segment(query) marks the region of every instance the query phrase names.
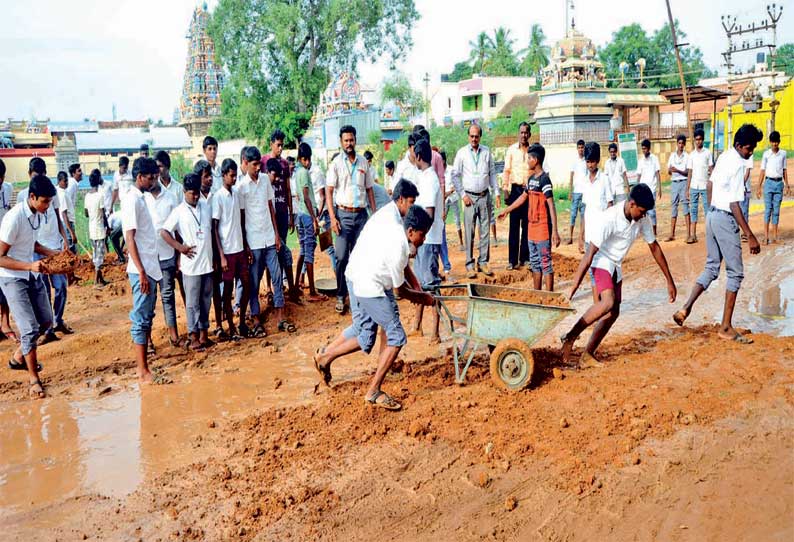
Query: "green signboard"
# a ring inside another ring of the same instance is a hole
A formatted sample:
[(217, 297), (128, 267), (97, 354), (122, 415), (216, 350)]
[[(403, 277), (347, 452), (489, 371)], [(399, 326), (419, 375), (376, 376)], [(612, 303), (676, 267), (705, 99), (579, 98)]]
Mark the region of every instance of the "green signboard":
[(629, 184), (637, 184), (638, 174), (637, 170), (638, 166), (638, 158), (637, 137), (635, 133), (622, 133), (618, 135), (619, 150), (620, 155), (624, 161), (626, 167)]

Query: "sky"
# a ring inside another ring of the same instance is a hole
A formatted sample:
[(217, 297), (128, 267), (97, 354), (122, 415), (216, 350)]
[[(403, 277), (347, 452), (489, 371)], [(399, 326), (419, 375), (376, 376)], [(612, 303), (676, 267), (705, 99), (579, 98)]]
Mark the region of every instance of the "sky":
[[(71, 120), (87, 118), (110, 121), (115, 103), (118, 119), (161, 119), (170, 123), (180, 95), (187, 48), (185, 36), (197, 0), (0, 0), (3, 23), (0, 33), (0, 118)], [(408, 75), (419, 89), (426, 71), (434, 81), (468, 56), (470, 42), (481, 31), (503, 26), (509, 28), (518, 48), (526, 47), (532, 23), (540, 23), (551, 46), (564, 34), (564, 0), (521, 2), (514, 0), (414, 0), (420, 17), (412, 29), (414, 47), (396, 67)], [(719, 20), (721, 14), (733, 14), (741, 25), (766, 18), (766, 0), (721, 0), (719, 10), (713, 1), (670, 0), (673, 14), (679, 20), (688, 42), (701, 48), (707, 64), (723, 73), (721, 52), (728, 43)], [(638, 21), (649, 34), (668, 22), (664, 0), (652, 0), (639, 3), (633, 0), (578, 0), (575, 12), (576, 27), (601, 47), (619, 27)], [(384, 62), (358, 65), (363, 86), (373, 88), (389, 74), (388, 65)], [(794, 41), (794, 10), (785, 10), (778, 29), (778, 43)], [(744, 53), (736, 57), (738, 66), (747, 69), (754, 61), (754, 53)], [(210, 10), (218, 2), (210, 0)]]

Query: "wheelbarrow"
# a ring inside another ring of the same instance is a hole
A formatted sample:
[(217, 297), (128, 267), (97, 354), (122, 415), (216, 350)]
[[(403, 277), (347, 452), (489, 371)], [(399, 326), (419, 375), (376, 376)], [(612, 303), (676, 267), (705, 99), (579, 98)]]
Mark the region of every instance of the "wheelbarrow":
[[(497, 386), (510, 391), (519, 391), (529, 386), (534, 370), (534, 360), (530, 346), (574, 311), (561, 293), (532, 290), (532, 296), (553, 301), (556, 305), (544, 305), (518, 301), (527, 290), (513, 287), (469, 283), (461, 285), (445, 285), (437, 287), (439, 294), (435, 296), (439, 303), (442, 318), (453, 339), (453, 355), (456, 383), (463, 384), (477, 348), (486, 347), (490, 350), (490, 376)], [(455, 316), (449, 305), (456, 302), (466, 303), (467, 311), (466, 316)], [(445, 290), (452, 295), (444, 295)]]

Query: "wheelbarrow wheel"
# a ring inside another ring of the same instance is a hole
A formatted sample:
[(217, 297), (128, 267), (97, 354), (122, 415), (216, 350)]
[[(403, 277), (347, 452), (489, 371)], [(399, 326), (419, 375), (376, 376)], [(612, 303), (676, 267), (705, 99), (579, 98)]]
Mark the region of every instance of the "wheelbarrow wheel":
[(519, 339), (511, 338), (500, 341), (492, 352), (490, 359), (490, 370), (491, 378), (497, 386), (509, 391), (520, 391), (529, 386), (534, 370), (534, 360), (531, 349), (527, 343)]

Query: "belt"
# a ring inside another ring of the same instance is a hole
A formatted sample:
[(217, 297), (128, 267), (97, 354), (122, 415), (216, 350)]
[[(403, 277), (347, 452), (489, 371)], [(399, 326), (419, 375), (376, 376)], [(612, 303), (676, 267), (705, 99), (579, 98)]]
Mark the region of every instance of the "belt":
[(729, 211), (726, 211), (722, 209), (717, 208), (711, 205), (710, 212), (720, 212), (728, 215), (732, 217), (733, 217), (733, 213)]
[(766, 177), (767, 180), (778, 181), (778, 182), (783, 180), (783, 178), (781, 177)]
[(342, 205), (337, 205), (337, 208), (347, 212), (354, 213), (361, 212), (359, 211), (363, 211), (367, 208), (363, 207), (349, 207)]
[(672, 182), (680, 182), (687, 181), (687, 179), (685, 178), (681, 179), (671, 179)]
[(464, 190), (466, 194), (471, 196), (480, 197), (487, 195), (490, 192), (487, 188), (486, 190), (485, 190), (481, 192), (475, 192), (467, 190)]

